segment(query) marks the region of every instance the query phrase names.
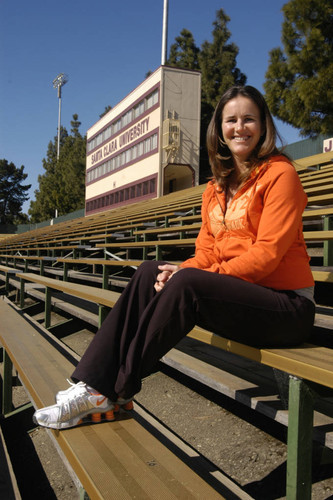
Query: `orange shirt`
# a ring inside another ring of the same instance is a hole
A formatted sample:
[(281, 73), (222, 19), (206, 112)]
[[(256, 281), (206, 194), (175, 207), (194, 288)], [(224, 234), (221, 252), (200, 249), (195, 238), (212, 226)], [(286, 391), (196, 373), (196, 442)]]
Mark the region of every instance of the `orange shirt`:
[(283, 156), (275, 156), (252, 171), (251, 176), (236, 194), (227, 209), (225, 195), (213, 181), (209, 182), (203, 194), (202, 213), (202, 226), (196, 241), (196, 255), (182, 263), (180, 267), (194, 267), (217, 273), (231, 275), (253, 283), (280, 290), (290, 290), (308, 287), (314, 285), (302, 229), (302, 214), (307, 203), (307, 198), (297, 173), (292, 164)]

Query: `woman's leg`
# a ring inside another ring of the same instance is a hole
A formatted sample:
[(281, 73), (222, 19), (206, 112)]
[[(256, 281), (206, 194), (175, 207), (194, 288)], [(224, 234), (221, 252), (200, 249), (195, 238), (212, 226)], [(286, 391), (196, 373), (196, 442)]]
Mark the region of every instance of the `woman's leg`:
[(73, 375), (75, 379), (82, 380), (113, 400), (117, 397), (130, 398), (141, 389), (141, 378), (148, 375), (161, 357), (173, 347), (197, 324), (216, 333), (251, 345), (276, 346), (296, 345), (304, 340), (309, 334), (313, 322), (314, 307), (311, 302), (293, 293), (277, 292), (233, 277), (211, 273), (193, 268), (180, 270), (166, 284), (162, 291), (157, 294), (153, 289), (158, 263), (147, 262), (140, 267), (92, 342)]
[(73, 380), (83, 381), (114, 401), (118, 398), (114, 390), (114, 382), (117, 377), (119, 369), (125, 362), (130, 344), (135, 335), (139, 321), (147, 305), (155, 295), (154, 285), (158, 271), (158, 265), (166, 262), (145, 261), (137, 270), (115, 304), (91, 342), (72, 375)]

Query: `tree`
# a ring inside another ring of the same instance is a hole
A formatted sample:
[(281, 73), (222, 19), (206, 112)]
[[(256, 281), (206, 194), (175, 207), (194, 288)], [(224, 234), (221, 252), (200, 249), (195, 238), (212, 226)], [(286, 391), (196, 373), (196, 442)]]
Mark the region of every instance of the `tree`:
[(213, 24), (213, 38), (212, 42), (204, 41), (199, 56), (199, 62), (202, 75), (201, 127), (200, 168), (200, 182), (206, 182), (211, 173), (206, 146), (206, 132), (214, 110), (219, 100), (225, 91), (233, 85), (237, 84), (244, 85), (247, 79), (245, 75), (238, 69), (236, 60), (238, 53), (238, 48), (236, 44), (229, 41), (231, 34), (227, 26), (230, 19), (221, 8), (216, 13), (216, 18)]
[(68, 134), (66, 129), (62, 127), (61, 132), (59, 161), (57, 158), (57, 137), (49, 143), (47, 151), (47, 157), (43, 161), (44, 174), (38, 177), (39, 189), (35, 191), (36, 200), (31, 202), (29, 212), (32, 222), (40, 222), (54, 217), (56, 209), (59, 215), (63, 215), (84, 207), (85, 199), (85, 172), (86, 150), (86, 138), (80, 135), (79, 128), (81, 124), (78, 120), (78, 115), (74, 114), (71, 123), (71, 135)]
[(170, 54), (168, 60), (168, 64), (172, 66), (186, 69), (197, 70), (199, 69), (199, 62), (198, 57), (200, 50), (195, 44), (193, 36), (191, 32), (186, 29), (183, 29), (178, 37), (175, 38), (175, 43), (171, 45), (170, 50)]
[(302, 136), (310, 136), (329, 133), (333, 133), (333, 90), (332, 86), (333, 74), (333, 5), (331, 0), (292, 0), (283, 6), (284, 20), (282, 27), (282, 40), (283, 48), (274, 48), (270, 53), (270, 59), (264, 87), (268, 104), (273, 114), (285, 122), (299, 129)]
[(238, 48), (236, 44), (229, 42), (231, 34), (227, 27), (230, 19), (221, 8), (216, 13), (216, 18), (213, 23), (212, 42), (204, 41), (200, 50), (196, 47), (192, 33), (186, 29), (183, 29), (180, 35), (176, 38), (176, 42), (171, 46), (168, 64), (172, 66), (201, 71), (202, 77), (201, 117), (200, 158), (200, 182), (206, 182), (207, 178), (211, 174), (206, 147), (206, 131), (216, 105), (223, 93), (231, 86), (235, 84), (246, 84), (246, 76), (237, 67), (236, 61), (238, 53)]
[(98, 116), (101, 118), (109, 112), (112, 108), (112, 106), (110, 105), (107, 106), (106, 105), (104, 110), (103, 113), (102, 113)]
[(231, 34), (226, 24), (231, 20), (224, 12), (222, 8), (216, 12), (216, 19), (213, 23), (214, 28), (212, 32), (213, 38), (212, 42), (205, 41), (202, 46), (199, 58), (200, 69), (202, 73), (202, 99), (210, 110), (212, 112), (223, 93), (231, 86), (235, 84), (240, 84), (242, 85), (246, 83), (246, 76), (236, 67), (236, 60), (238, 53), (238, 48), (236, 44), (229, 42)]
[(5, 159), (0, 159), (0, 220), (1, 224), (12, 224), (21, 219), (24, 220), (24, 214), (21, 213), (23, 203), (29, 199), (27, 192), (31, 187), (31, 185), (24, 185), (22, 184), (29, 174), (24, 173), (24, 166), (17, 168), (14, 163), (10, 162), (10, 163)]

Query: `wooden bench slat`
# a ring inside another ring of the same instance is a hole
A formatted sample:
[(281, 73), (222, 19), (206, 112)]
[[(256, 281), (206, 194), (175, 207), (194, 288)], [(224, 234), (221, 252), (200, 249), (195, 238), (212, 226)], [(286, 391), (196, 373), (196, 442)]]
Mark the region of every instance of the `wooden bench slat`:
[(111, 243), (97, 244), (95, 248), (114, 248), (121, 247), (119, 248), (127, 247), (131, 248), (136, 247), (141, 248), (139, 247), (160, 246), (174, 246), (176, 245), (181, 246), (194, 245), (197, 238), (186, 238), (184, 239), (171, 239), (151, 241), (130, 242), (126, 243)]
[[(220, 348), (228, 352), (240, 355), (253, 360), (323, 385), (329, 387), (333, 388), (333, 350), (322, 347), (313, 346), (309, 344), (295, 348), (271, 349), (260, 349), (251, 347), (216, 335), (200, 328), (196, 327), (187, 335), (190, 337)], [(56, 280), (42, 277), (32, 274), (17, 273), (18, 277), (60, 290), (88, 300), (112, 307), (115, 303), (120, 294), (115, 292), (67, 282), (60, 282)]]
[(61, 263), (76, 264), (101, 265), (114, 266), (138, 266), (142, 264), (143, 260), (115, 260), (87, 258), (80, 258), (76, 259), (66, 258), (56, 258), (57, 262)]
[(303, 233), (305, 241), (311, 241), (332, 240), (333, 238), (333, 231), (331, 230), (327, 230), (325, 231), (306, 231)]
[(110, 307), (114, 305), (119, 296), (119, 293), (111, 291), (84, 285), (56, 280), (44, 277), (31, 273), (17, 273), (16, 276), (21, 279), (45, 286), (49, 286), (53, 288), (89, 301), (95, 302)]
[(305, 344), (299, 347), (293, 348), (269, 349), (260, 349), (248, 346), (216, 335), (196, 326), (188, 335), (189, 337), (220, 348), (226, 351), (236, 354), (294, 375), (328, 387), (333, 388), (333, 350), (327, 348), (314, 346), (309, 344)]
[[(160, 497), (168, 499), (180, 498), (199, 499), (205, 498), (222, 499), (219, 494), (146, 430), (133, 418), (126, 418), (115, 422), (84, 426), (61, 431), (51, 431), (54, 438), (64, 452), (91, 499), (136, 498), (155, 500)], [(37, 407), (42, 407), (54, 403), (54, 393), (63, 387), (64, 381), (70, 376), (74, 366), (45, 338), (38, 332), (15, 310), (2, 300), (0, 304), (0, 312), (2, 320), (0, 327), (0, 340), (12, 360), (21, 380)]]

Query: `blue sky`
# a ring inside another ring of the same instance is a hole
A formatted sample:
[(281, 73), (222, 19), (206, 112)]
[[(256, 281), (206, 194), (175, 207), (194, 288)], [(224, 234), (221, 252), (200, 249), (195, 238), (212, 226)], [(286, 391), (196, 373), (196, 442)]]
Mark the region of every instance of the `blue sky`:
[[(102, 0), (89, 1), (85, 0), (0, 0), (0, 156), (19, 167), (23, 164), (28, 175), (26, 183), (32, 184), (29, 201), (24, 204), (23, 211), (27, 211), (38, 185), (38, 175), (44, 173), (42, 159), (46, 157), (48, 143), (57, 135), (58, 113), (57, 91), (52, 86), (53, 79), (60, 73), (67, 73), (69, 80), (62, 90), (62, 124), (69, 132), (72, 115), (77, 113), (82, 124), (80, 130), (83, 135), (97, 120), (107, 105), (115, 105), (143, 80), (148, 70), (154, 71), (161, 63), (163, 0), (128, 0), (124, 1)], [(205, 40), (212, 41), (212, 25), (217, 10), (222, 7), (231, 20), (228, 25), (231, 35), (231, 39), (239, 48), (237, 64), (241, 71), (247, 75), (248, 83), (262, 91), (271, 48), (281, 45), (282, 7), (287, 1), (254, 0), (250, 3), (245, 0), (169, 0), (168, 48), (184, 28), (191, 31), (198, 47)], [(279, 131), (287, 144), (301, 139), (296, 129), (276, 121)]]

